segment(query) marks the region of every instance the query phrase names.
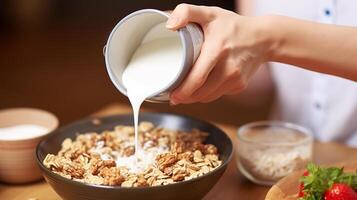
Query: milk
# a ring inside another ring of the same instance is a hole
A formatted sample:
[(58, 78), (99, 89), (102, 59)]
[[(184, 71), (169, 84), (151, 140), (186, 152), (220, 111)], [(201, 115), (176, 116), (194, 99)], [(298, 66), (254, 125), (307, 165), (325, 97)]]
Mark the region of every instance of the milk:
[(27, 139), (40, 136), (46, 134), (49, 130), (45, 127), (33, 124), (19, 124), (21, 125), (17, 125), (5, 127), (0, 128), (0, 140), (16, 140)]
[[(100, 155), (101, 159), (104, 160), (110, 160), (114, 159), (117, 167), (125, 167), (131, 172), (142, 172), (155, 162), (156, 156), (159, 154), (165, 153), (169, 151), (169, 147), (157, 146), (152, 146), (152, 142), (151, 141), (147, 141), (143, 146), (143, 148), (134, 155), (128, 156), (127, 157), (122, 155), (117, 152), (112, 152), (108, 154), (105, 148), (105, 142), (103, 141), (98, 141), (95, 146), (95, 147), (90, 150), (90, 152)], [(125, 144), (124, 142), (124, 145), (130, 146), (131, 144), (129, 143)]]
[(126, 88), (128, 97), (133, 109), (135, 134), (135, 161), (138, 162), (139, 154), (141, 159), (145, 159), (145, 157), (139, 144), (138, 133), (138, 121), (140, 106), (147, 98), (162, 90), (163, 90), (175, 80), (180, 72), (182, 64), (183, 50), (180, 38), (175, 36), (150, 39), (150, 31), (143, 42), (135, 51), (132, 57), (124, 71), (122, 77), (123, 84)]
[(142, 172), (155, 162), (156, 156), (159, 154), (168, 152), (168, 149), (167, 149), (160, 147), (151, 147), (153, 148), (137, 151), (136, 154), (128, 157), (117, 157), (115, 161), (117, 166), (119, 167), (123, 166), (128, 168), (130, 172)]

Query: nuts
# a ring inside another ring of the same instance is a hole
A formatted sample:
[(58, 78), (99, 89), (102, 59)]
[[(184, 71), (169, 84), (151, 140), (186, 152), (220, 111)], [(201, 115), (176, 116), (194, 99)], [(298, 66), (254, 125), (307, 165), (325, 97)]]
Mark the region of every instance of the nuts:
[(171, 178), (175, 181), (180, 181), (184, 180), (185, 176), (185, 174), (178, 174), (176, 175), (175, 175)]
[(52, 154), (47, 154), (44, 160), (43, 159), (43, 164), (48, 168), (55, 170), (60, 170), (62, 167), (62, 161), (54, 155)]
[(133, 187), (133, 186), (135, 182), (136, 181), (126, 180), (128, 181), (124, 181), (121, 185), (123, 187)]
[(172, 175), (173, 171), (173, 168), (171, 167), (166, 167), (164, 170), (164, 174), (169, 176)]
[(177, 154), (175, 153), (164, 153), (166, 154), (161, 154), (157, 156), (156, 161), (158, 165), (160, 170), (163, 171), (164, 171), (165, 168), (170, 166), (174, 164), (177, 160)]
[(145, 187), (149, 186), (149, 185), (146, 180), (145, 178), (141, 177), (139, 178), (138, 178), (137, 182), (137, 186), (140, 187)]
[(204, 157), (203, 156), (200, 150), (196, 150), (194, 153), (193, 161), (196, 163), (202, 162)]
[(66, 178), (81, 182), (94, 184), (127, 187), (143, 187), (165, 185), (198, 177), (213, 170), (222, 164), (219, 159), (217, 149), (214, 145), (203, 143), (208, 134), (195, 129), (190, 132), (174, 131), (155, 127), (151, 122), (142, 122), (139, 126), (139, 140), (143, 150), (148, 151), (153, 148), (161, 148), (160, 153), (154, 154), (155, 158), (152, 163), (139, 172), (130, 171), (129, 167), (123, 166), (117, 166), (118, 158), (122, 158), (134, 156), (135, 150), (134, 145), (134, 129), (130, 126), (117, 126), (111, 131), (104, 131), (100, 134), (94, 133), (78, 134), (74, 140), (68, 138), (63, 141), (61, 150), (56, 155), (48, 154), (43, 161), (43, 164), (52, 171)]
[(107, 168), (115, 167), (116, 165), (115, 161), (113, 160), (99, 160), (99, 162), (98, 160), (94, 166), (93, 165), (92, 172), (91, 170), (92, 175), (96, 175), (101, 172), (102, 169)]
[(109, 186), (121, 185), (125, 180), (125, 178), (124, 177), (120, 175), (120, 173), (119, 169), (115, 167), (110, 167), (112, 168), (105, 167), (100, 171), (99, 176), (103, 177), (104, 179), (104, 185), (111, 185)]
[(139, 131), (143, 132), (147, 132), (151, 131), (154, 127), (154, 125), (152, 123), (148, 122), (141, 122), (139, 125)]
[(83, 178), (84, 172), (85, 172), (83, 168), (82, 167), (82, 166), (67, 162), (63, 166), (63, 171), (64, 171), (72, 177), (75, 178), (79, 178), (77, 179)]
[(129, 146), (125, 148), (124, 147), (124, 152), (123, 152), (125, 156), (129, 157), (130, 156), (134, 154), (135, 152), (135, 147), (133, 146)]

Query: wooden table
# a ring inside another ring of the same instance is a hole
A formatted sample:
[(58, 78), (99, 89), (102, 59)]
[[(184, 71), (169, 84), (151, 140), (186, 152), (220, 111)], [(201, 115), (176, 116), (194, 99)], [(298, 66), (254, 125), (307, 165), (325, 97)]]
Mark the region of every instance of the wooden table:
[[(232, 162), (228, 166), (227, 170), (219, 181), (204, 199), (207, 200), (232, 200), (230, 199), (249, 200), (253, 199), (255, 200), (264, 199), (269, 187), (260, 186), (252, 183), (245, 179), (237, 169), (234, 158)], [(29, 200), (32, 198), (38, 200), (59, 200), (61, 199), (51, 188), (45, 181), (39, 181), (41, 182), (23, 185), (14, 185), (0, 184), (0, 200)], [(357, 149), (348, 147), (344, 145), (336, 143), (325, 143), (315, 142), (314, 159), (316, 163), (323, 164), (330, 164), (348, 161), (357, 160)], [(127, 105), (123, 104), (112, 104), (100, 110), (93, 115), (100, 116), (131, 112), (131, 108)], [(219, 127), (225, 131), (233, 140), (236, 140), (236, 134), (237, 127), (231, 125), (214, 123)]]

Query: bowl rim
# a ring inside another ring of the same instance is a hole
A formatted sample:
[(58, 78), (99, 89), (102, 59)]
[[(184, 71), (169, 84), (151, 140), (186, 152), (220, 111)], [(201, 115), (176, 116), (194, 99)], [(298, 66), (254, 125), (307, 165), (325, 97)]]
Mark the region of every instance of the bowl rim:
[(225, 170), (228, 165), (232, 160), (234, 149), (232, 139), (222, 130), (212, 123), (207, 121), (201, 120), (187, 115), (177, 114), (166, 112), (144, 112), (141, 114), (150, 115), (167, 115), (176, 117), (185, 118), (189, 120), (198, 121), (198, 122), (207, 124), (220, 131), (228, 140), (229, 145), (231, 149), (225, 163), (222, 160), (222, 164), (218, 167), (214, 169), (214, 170), (202, 175), (191, 179), (173, 183), (166, 185), (153, 186), (145, 187), (129, 187), (113, 186), (94, 184), (86, 183), (66, 178), (60, 175), (53, 172), (44, 166), (42, 162), (39, 157), (39, 149), (42, 143), (57, 131), (60, 131), (67, 128), (75, 123), (83, 123), (90, 120), (99, 119), (105, 119), (115, 117), (133, 116), (129, 113), (125, 114), (117, 114), (101, 116), (92, 116), (86, 117), (80, 120), (75, 121), (60, 128), (55, 130), (48, 134), (46, 138), (44, 138), (40, 141), (36, 147), (35, 154), (36, 159), (37, 163), (40, 167), (42, 174), (45, 173), (53, 177), (51, 178), (58, 179), (66, 183), (73, 184), (79, 186), (85, 186), (103, 189), (118, 190), (123, 190), (127, 191), (132, 190), (140, 190), (142, 191), (152, 189), (150, 188), (156, 189), (168, 187), (174, 187), (179, 185), (191, 183), (200, 180), (220, 171), (221, 170), (225, 171)]
[(50, 129), (45, 133), (44, 134), (33, 137), (21, 139), (7, 140), (0, 139), (0, 143), (4, 143), (11, 144), (22, 142), (29, 142), (41, 140), (45, 137), (47, 136), (58, 129), (60, 123), (58, 117), (53, 113), (49, 111), (43, 109), (32, 107), (12, 107), (14, 108), (10, 108), (0, 109), (0, 113), (5, 112), (9, 112), (13, 111), (24, 110), (44, 114), (51, 118), (52, 121), (53, 119), (54, 124), (52, 128)]
[[(264, 120), (262, 121), (258, 121), (245, 124), (238, 128), (237, 132), (236, 133), (238, 140), (243, 142), (246, 143), (258, 145), (282, 146), (295, 146), (313, 142), (313, 135), (311, 130), (307, 128), (300, 125), (284, 121), (272, 120)], [(255, 127), (256, 126), (274, 126), (281, 127), (293, 130), (296, 130), (305, 136), (307, 136), (301, 140), (290, 142), (278, 142), (258, 141), (250, 140), (243, 136), (242, 137), (242, 133), (251, 128)]]

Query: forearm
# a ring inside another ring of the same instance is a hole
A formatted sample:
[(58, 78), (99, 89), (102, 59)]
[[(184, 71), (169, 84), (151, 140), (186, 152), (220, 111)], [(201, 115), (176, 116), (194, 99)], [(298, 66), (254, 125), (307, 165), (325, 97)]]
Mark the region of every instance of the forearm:
[(274, 38), (270, 59), (270, 61), (280, 62), (295, 65), (310, 70), (335, 75), (357, 81), (357, 28), (343, 26), (329, 25), (293, 19), (292, 18), (277, 16), (270, 16), (270, 23), (269, 23), (271, 31), (270, 35)]
[(166, 27), (171, 30), (176, 30), (185, 26), (189, 21), (200, 24), (205, 37), (199, 56), (181, 84), (170, 94), (171, 104), (201, 102), (210, 102), (224, 95), (238, 93), (247, 87), (249, 81), (263, 63), (270, 61), (276, 61), (294, 65), (311, 70), (336, 75), (357, 81), (357, 28), (352, 28), (314, 23), (280, 16), (268, 16), (256, 17), (244, 16), (217, 7), (197, 6), (185, 4), (179, 4), (171, 14), (167, 22)]

